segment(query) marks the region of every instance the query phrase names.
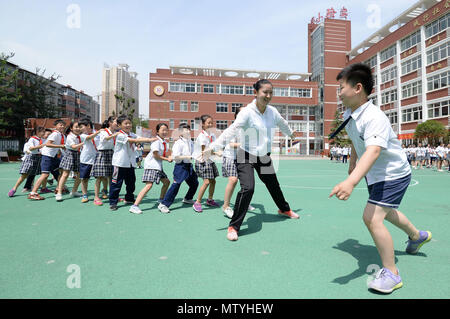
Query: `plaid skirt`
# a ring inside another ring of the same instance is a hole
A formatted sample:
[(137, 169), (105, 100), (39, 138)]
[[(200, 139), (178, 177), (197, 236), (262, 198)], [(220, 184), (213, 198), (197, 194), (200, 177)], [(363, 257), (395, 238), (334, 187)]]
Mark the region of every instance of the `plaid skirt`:
[(71, 150), (67, 150), (61, 160), (59, 167), (60, 168), (64, 170), (76, 172), (79, 172), (80, 160), (80, 152)]
[(142, 182), (147, 183), (145, 182), (150, 182), (154, 183), (159, 184), (161, 179), (168, 178), (166, 174), (162, 171), (154, 169), (145, 169), (142, 178)]
[(96, 177), (101, 177), (112, 176), (113, 172), (112, 159), (114, 151), (112, 150), (99, 150), (96, 155), (95, 161), (91, 172), (91, 176)]
[(222, 176), (225, 177), (238, 177), (236, 162), (234, 159), (228, 158), (224, 156), (223, 158), (222, 167)]
[(217, 168), (214, 162), (210, 163), (202, 162), (195, 161), (195, 170), (198, 176), (199, 177), (203, 179), (214, 179), (219, 176), (219, 173)]
[(41, 155), (39, 154), (28, 154), (24, 157), (20, 170), (20, 174), (36, 175), (40, 175), (41, 173), (41, 164), (40, 166), (41, 159)]

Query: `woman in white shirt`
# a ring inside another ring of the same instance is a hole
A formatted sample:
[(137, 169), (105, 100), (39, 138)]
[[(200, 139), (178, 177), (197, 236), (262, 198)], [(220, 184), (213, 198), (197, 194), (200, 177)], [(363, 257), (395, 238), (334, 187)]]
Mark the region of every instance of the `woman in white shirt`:
[(232, 125), (222, 133), (220, 137), (214, 142), (202, 153), (207, 158), (215, 148), (223, 146), (240, 132), (240, 137), (241, 145), (237, 152), (237, 168), (241, 189), (237, 195), (234, 207), (234, 213), (229, 225), (227, 238), (232, 241), (239, 239), (237, 234), (244, 219), (255, 189), (254, 171), (256, 170), (257, 174), (268, 190), (279, 209), (278, 214), (292, 218), (300, 218), (297, 214), (291, 211), (289, 204), (286, 201), (279, 185), (270, 155), (275, 129), (277, 126), (286, 136), (294, 137), (292, 130), (290, 129), (286, 120), (282, 117), (275, 107), (268, 105), (273, 95), (273, 87), (270, 81), (263, 79), (256, 82), (254, 85), (255, 100), (241, 111)]

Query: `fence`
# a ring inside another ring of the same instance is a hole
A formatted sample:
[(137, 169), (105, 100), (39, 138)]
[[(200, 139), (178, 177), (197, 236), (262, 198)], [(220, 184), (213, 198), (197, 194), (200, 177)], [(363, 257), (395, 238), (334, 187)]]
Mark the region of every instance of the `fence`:
[(20, 150), (19, 147), (20, 145), (19, 140), (0, 140), (0, 151), (4, 151), (11, 150), (19, 151)]

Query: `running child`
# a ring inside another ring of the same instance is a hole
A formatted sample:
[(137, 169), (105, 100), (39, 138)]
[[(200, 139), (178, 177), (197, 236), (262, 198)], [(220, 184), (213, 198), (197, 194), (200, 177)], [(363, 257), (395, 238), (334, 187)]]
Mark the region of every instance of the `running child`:
[(166, 141), (164, 140), (167, 136), (169, 132), (167, 124), (163, 123), (159, 123), (156, 127), (156, 134), (157, 140), (152, 143), (150, 151), (146, 157), (144, 163), (144, 173), (142, 178), (142, 182), (147, 183), (138, 195), (134, 203), (129, 210), (131, 213), (138, 214), (143, 214), (139, 206), (139, 205), (145, 196), (152, 187), (154, 183), (158, 184), (162, 181), (162, 184), (159, 202), (161, 203), (165, 196), (170, 183), (168, 178), (164, 171), (162, 162), (165, 161), (172, 162), (172, 157), (168, 155), (169, 149)]
[(210, 144), (216, 140), (215, 134), (209, 132), (213, 126), (213, 120), (211, 116), (205, 114), (200, 117), (202, 122), (202, 131), (198, 136), (195, 142), (194, 148), (195, 170), (198, 176), (203, 179), (203, 183), (200, 188), (197, 199), (193, 206), (194, 211), (200, 213), (203, 211), (201, 203), (204, 194), (209, 187), (209, 195), (206, 202), (206, 205), (214, 207), (219, 207), (219, 205), (215, 202), (213, 198), (216, 182), (215, 178), (219, 176), (218, 170), (216, 164), (210, 159), (203, 159), (202, 153)]
[(25, 154), (22, 162), (21, 167), (19, 172), (21, 175), (12, 189), (8, 193), (8, 197), (13, 197), (17, 189), (20, 185), (27, 177), (32, 176), (39, 175), (41, 172), (40, 166), (41, 158), (40, 149), (44, 147), (42, 139), (44, 135), (45, 128), (41, 127), (36, 127), (33, 131), (33, 136), (25, 143), (24, 150)]
[(170, 211), (169, 207), (172, 205), (183, 181), (184, 181), (188, 184), (189, 188), (182, 201), (185, 204), (194, 204), (195, 202), (193, 199), (198, 187), (198, 177), (191, 162), (194, 147), (191, 138), (191, 133), (190, 126), (185, 123), (181, 123), (178, 128), (180, 136), (173, 145), (172, 154), (173, 159), (176, 163), (174, 167), (173, 174), (174, 180), (160, 204), (159, 204), (158, 209), (163, 213), (169, 213)]
[(350, 160), (348, 178), (334, 187), (329, 197), (335, 196), (341, 200), (347, 200), (360, 180), (365, 176), (369, 192), (369, 198), (363, 213), (363, 220), (373, 239), (380, 255), (383, 267), (368, 284), (369, 288), (384, 293), (389, 293), (404, 285), (395, 264), (395, 256), (392, 238), (388, 230), (383, 223), (385, 219), (405, 232), (409, 237), (406, 253), (416, 254), (424, 243), (429, 242), (432, 236), (430, 231), (419, 231), (407, 218), (404, 214), (397, 210), (411, 180), (411, 170), (406, 157), (386, 115), (376, 106), (368, 98), (372, 91), (374, 83), (370, 68), (366, 64), (357, 63), (344, 68), (337, 76), (340, 86), (340, 92), (339, 96), (347, 110), (344, 114), (344, 123), (334, 134), (346, 125), (346, 130), (353, 143), (354, 155)]

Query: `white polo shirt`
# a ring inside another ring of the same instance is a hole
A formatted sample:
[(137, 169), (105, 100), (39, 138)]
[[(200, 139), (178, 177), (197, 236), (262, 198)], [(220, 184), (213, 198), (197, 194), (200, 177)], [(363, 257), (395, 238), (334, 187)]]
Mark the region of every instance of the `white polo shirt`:
[(163, 169), (162, 164), (162, 160), (159, 160), (154, 157), (153, 154), (156, 150), (158, 152), (160, 156), (164, 156), (164, 144), (165, 142), (166, 156), (164, 157), (167, 157), (168, 149), (169, 151), (168, 144), (168, 143), (163, 140), (158, 136), (156, 137), (159, 139), (151, 143), (150, 151), (148, 155), (146, 157), (144, 163), (144, 169), (152, 169), (162, 171)]
[(73, 149), (71, 146), (75, 144), (79, 144), (82, 142), (81, 137), (76, 135), (72, 133), (68, 133), (70, 134), (67, 136), (65, 144), (66, 150), (79, 151), (79, 149)]
[[(205, 150), (209, 145), (215, 141), (216, 141), (216, 136), (212, 133), (210, 134), (203, 130), (202, 131), (198, 136), (196, 139), (194, 146), (193, 157), (194, 159), (200, 162), (203, 162), (202, 155), (202, 146), (205, 146)], [(208, 163), (212, 163), (213, 161), (209, 158), (204, 162)]]
[(371, 100), (361, 106), (352, 113), (351, 109), (347, 109), (343, 116), (345, 121), (350, 115), (352, 118), (346, 126), (346, 130), (353, 143), (353, 145), (359, 158), (361, 158), (367, 147), (373, 145), (381, 147), (380, 155), (366, 176), (368, 185), (383, 181), (394, 180), (404, 177), (411, 173), (411, 170), (407, 160), (406, 154), (402, 150), (401, 144), (392, 128), (387, 116), (376, 106), (375, 106)]
[(264, 113), (260, 113), (256, 104), (256, 100), (254, 100), (241, 110), (232, 125), (226, 129), (214, 143), (209, 147), (214, 148), (220, 146), (223, 148), (233, 137), (239, 136), (241, 143), (240, 148), (253, 155), (258, 156), (263, 156), (270, 152), (272, 147), (272, 143), (276, 129), (279, 128), (284, 135), (291, 136), (293, 132), (290, 128), (287, 121), (282, 117), (276, 108), (268, 104)]
[(231, 159), (236, 159), (237, 155), (237, 148), (232, 147), (231, 148), (230, 143), (239, 143), (237, 137), (233, 138), (231, 140), (225, 147), (222, 156)]
[[(193, 143), (190, 139), (188, 140), (182, 137), (180, 137), (174, 144), (172, 148), (172, 155), (174, 159), (177, 156), (191, 156), (194, 148)], [(183, 159), (185, 160), (176, 160), (175, 162), (178, 164), (183, 162), (186, 163), (191, 163), (191, 160), (187, 159)]]
[(94, 164), (97, 151), (96, 146), (95, 138), (90, 140), (85, 139), (89, 136), (86, 134), (81, 134), (81, 139), (84, 144), (81, 150), (80, 159), (80, 163), (85, 164), (93, 165)]
[[(55, 145), (61, 145), (65, 144), (65, 136), (58, 131), (54, 131), (48, 136), (47, 141), (53, 141), (54, 146)], [(58, 153), (61, 149), (59, 148), (52, 148), (45, 146), (41, 149), (41, 154), (45, 156), (53, 157), (54, 158)]]
[(120, 130), (120, 134), (116, 137), (116, 141), (114, 147), (114, 152), (112, 160), (112, 165), (114, 166), (126, 168), (134, 167), (135, 169), (136, 165), (135, 146), (133, 143), (131, 146), (128, 140), (129, 137), (134, 139), (137, 138), (137, 135), (131, 132), (128, 136), (125, 132), (121, 131)]
[(111, 132), (107, 127), (105, 130), (99, 133), (99, 135), (97, 135), (99, 142), (96, 141), (98, 150), (113, 150), (114, 148), (115, 138), (113, 138), (109, 140), (105, 140), (105, 138), (114, 134), (115, 133)]
[(44, 142), (40, 138), (36, 136), (33, 136), (29, 138), (29, 139), (24, 145), (23, 152), (26, 154), (40, 154), (40, 149), (35, 149), (31, 151), (28, 149), (31, 147), (35, 147), (40, 145)]

